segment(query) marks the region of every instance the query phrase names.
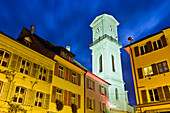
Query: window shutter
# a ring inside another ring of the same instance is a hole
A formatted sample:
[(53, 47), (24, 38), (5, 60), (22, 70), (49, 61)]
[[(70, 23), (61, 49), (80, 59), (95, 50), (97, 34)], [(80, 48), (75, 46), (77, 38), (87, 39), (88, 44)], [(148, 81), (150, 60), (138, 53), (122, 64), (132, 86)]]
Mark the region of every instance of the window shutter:
[(68, 106), (71, 106), (71, 98), (72, 94), (69, 90), (68, 92)]
[(134, 49), (135, 53), (136, 58), (138, 55), (139, 57), (139, 50), (137, 45)]
[(102, 112), (102, 103), (100, 101), (100, 112)]
[(67, 105), (67, 90), (64, 90), (64, 105)]
[(15, 54), (13, 54), (11, 62), (10, 67), (11, 70), (15, 70), (18, 71), (20, 67), (21, 61), (22, 58)]
[(170, 95), (168, 86), (163, 86), (164, 91), (166, 100), (170, 100)]
[(149, 42), (146, 43), (146, 44), (148, 51), (149, 52), (153, 51), (152, 45), (150, 40)]
[(34, 106), (34, 102), (36, 95), (36, 91), (32, 89), (28, 89), (27, 91), (26, 104), (27, 105)]
[(163, 46), (163, 47), (167, 46), (167, 42), (165, 37), (164, 34), (161, 38), (161, 39)]
[(106, 97), (106, 87), (104, 87), (105, 95)]
[(70, 69), (66, 68), (66, 73), (65, 80), (68, 80), (68, 76), (69, 70)]
[(93, 80), (93, 91), (95, 91), (95, 82)]
[(93, 109), (95, 112), (95, 100), (93, 100)]
[(158, 75), (157, 68), (156, 69), (156, 64), (152, 64), (151, 66), (152, 66), (153, 73), (154, 75)]
[(162, 91), (162, 87), (158, 87), (157, 89), (160, 101), (163, 101), (164, 100), (164, 96)]
[[(33, 63), (31, 75), (31, 77), (37, 78), (38, 74), (38, 73), (40, 66), (34, 63)], [(36, 66), (35, 67), (35, 65), (36, 65)]]
[(53, 73), (53, 71), (51, 70), (49, 70), (49, 74), (48, 83), (52, 83)]
[(44, 107), (45, 109), (49, 109), (49, 104), (50, 98), (50, 94), (46, 94), (45, 102)]
[(146, 90), (141, 90), (141, 94), (143, 103), (144, 104), (148, 102), (146, 92)]
[(138, 69), (138, 76), (140, 80), (141, 78), (142, 80), (143, 76), (142, 68), (138, 68), (137, 71)]
[(12, 101), (13, 99), (15, 89), (15, 85), (14, 82), (12, 82), (9, 88), (9, 93), (8, 94), (7, 101)]
[(89, 108), (89, 98), (87, 96), (87, 108)]
[(99, 93), (101, 93), (101, 85), (99, 85)]
[(54, 102), (55, 104), (56, 100), (56, 94), (57, 88), (54, 86), (53, 85), (52, 91), (51, 102)]
[(82, 85), (81, 84), (81, 76), (82, 75), (78, 74), (78, 86)]
[(72, 82), (72, 71), (73, 70), (69, 69), (69, 81)]
[(81, 104), (81, 95), (78, 95), (78, 108), (80, 108)]
[(10, 83), (9, 82), (5, 82), (4, 85), (2, 94), (1, 99), (2, 100), (6, 101), (7, 99), (8, 91), (10, 87)]
[(54, 75), (58, 76), (59, 67), (59, 63), (57, 62), (56, 61), (54, 71)]
[(87, 88), (89, 88), (89, 79), (87, 77)]

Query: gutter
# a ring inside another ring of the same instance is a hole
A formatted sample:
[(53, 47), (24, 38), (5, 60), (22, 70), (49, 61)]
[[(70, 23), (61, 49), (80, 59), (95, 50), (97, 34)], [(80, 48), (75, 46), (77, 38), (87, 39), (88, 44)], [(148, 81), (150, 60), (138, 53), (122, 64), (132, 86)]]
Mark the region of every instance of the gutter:
[(86, 81), (85, 83), (86, 78), (87, 70), (85, 70), (84, 79), (84, 113), (86, 113), (85, 110), (86, 110), (85, 108), (86, 100), (85, 102), (86, 98), (86, 90), (85, 85), (86, 87)]

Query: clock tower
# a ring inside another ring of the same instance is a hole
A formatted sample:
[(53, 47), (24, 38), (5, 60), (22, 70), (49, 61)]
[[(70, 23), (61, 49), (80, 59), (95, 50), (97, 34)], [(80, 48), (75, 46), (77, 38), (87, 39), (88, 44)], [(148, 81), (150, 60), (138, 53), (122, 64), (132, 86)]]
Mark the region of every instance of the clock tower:
[(108, 82), (112, 84), (109, 88), (109, 103), (115, 107), (114, 110), (121, 111), (127, 111), (128, 107), (127, 91), (124, 90), (124, 84), (125, 84), (122, 77), (122, 69), (121, 65), (120, 48), (122, 47), (120, 42), (118, 40), (117, 27), (119, 24), (119, 22), (112, 16), (107, 14), (103, 14), (101, 15), (96, 17), (92, 23), (90, 25), (91, 29), (92, 27), (93, 35), (93, 42), (94, 43), (90, 44), (90, 48), (92, 51), (92, 72), (101, 78)]

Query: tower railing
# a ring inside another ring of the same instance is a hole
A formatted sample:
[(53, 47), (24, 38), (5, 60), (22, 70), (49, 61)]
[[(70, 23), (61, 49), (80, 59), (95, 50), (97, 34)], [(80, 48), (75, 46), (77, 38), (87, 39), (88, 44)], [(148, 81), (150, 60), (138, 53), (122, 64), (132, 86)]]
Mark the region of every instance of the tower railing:
[(99, 37), (99, 38), (89, 45), (90, 47), (96, 44), (100, 41), (106, 38), (109, 39), (109, 40), (114, 42), (121, 46), (122, 46), (122, 43), (115, 39), (113, 37), (106, 34), (102, 35), (104, 36)]

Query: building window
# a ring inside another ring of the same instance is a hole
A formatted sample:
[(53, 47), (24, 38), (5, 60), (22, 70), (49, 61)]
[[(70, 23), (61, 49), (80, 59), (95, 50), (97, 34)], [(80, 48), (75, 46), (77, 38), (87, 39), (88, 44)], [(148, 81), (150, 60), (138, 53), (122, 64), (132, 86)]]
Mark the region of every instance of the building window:
[(76, 73), (72, 73), (72, 83), (78, 84), (77, 83), (77, 77)]
[(144, 49), (143, 46), (140, 47), (141, 55), (145, 54), (144, 53)]
[(56, 98), (57, 100), (62, 101), (63, 101), (63, 90), (58, 88), (57, 87)]
[(102, 72), (102, 55), (100, 55), (99, 60), (99, 72)]
[(25, 74), (29, 75), (31, 64), (30, 62), (26, 60), (22, 60), (21, 63), (20, 72)]
[(3, 83), (4, 82), (0, 81), (0, 95), (2, 90), (3, 84)]
[(5, 66), (3, 67), (8, 67), (9, 62), (10, 58), (10, 53), (2, 50), (0, 50), (0, 65)]
[(106, 113), (106, 104), (105, 103), (101, 103), (101, 109), (102, 113)]
[(25, 96), (26, 90), (25, 88), (18, 86), (17, 86), (15, 90), (14, 97), (13, 98), (13, 102), (22, 103), (24, 103)]
[(119, 100), (118, 95), (118, 90), (119, 89), (115, 88), (115, 92), (116, 100)]
[(169, 72), (169, 67), (168, 69), (167, 61), (164, 61), (157, 64), (158, 65), (158, 69), (160, 74), (162, 73)]
[(106, 88), (103, 86), (99, 85), (100, 91), (100, 92), (102, 95), (106, 95)]
[(40, 92), (38, 92), (36, 93), (35, 106), (39, 107), (43, 107), (44, 95), (44, 93)]
[(159, 49), (158, 48), (156, 41), (153, 42), (154, 50), (155, 50)]
[(68, 57), (68, 61), (70, 61), (71, 63), (72, 59), (72, 58), (69, 54)]
[(71, 100), (71, 104), (76, 104), (76, 94), (72, 93)]
[(159, 98), (157, 89), (151, 89), (150, 91), (149, 89), (150, 101), (159, 101)]
[(145, 78), (150, 77), (148, 76), (153, 76), (153, 71), (151, 66), (147, 66), (149, 67), (145, 67), (144, 70)]
[(114, 56), (112, 54), (112, 71), (115, 72), (114, 60)]
[(47, 69), (46, 69), (42, 67), (41, 67), (39, 71), (39, 79), (45, 81), (46, 81), (47, 75)]
[(62, 78), (64, 78), (64, 67), (60, 66), (59, 67), (59, 71), (58, 76)]
[(95, 100), (92, 99), (87, 97), (87, 105), (88, 109), (94, 110), (95, 106)]
[(162, 45), (160, 40), (157, 40), (157, 42), (160, 50), (162, 47)]
[(90, 80), (88, 80), (88, 86), (89, 84), (88, 88), (92, 90), (94, 89), (94, 81)]
[(144, 45), (145, 51), (145, 53), (148, 53), (148, 50), (147, 45)]

